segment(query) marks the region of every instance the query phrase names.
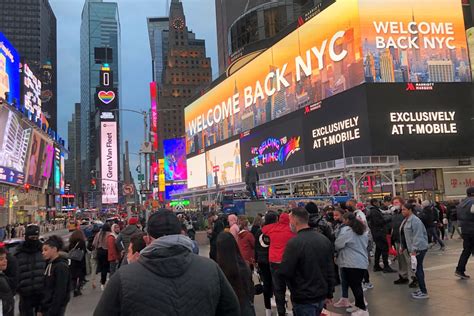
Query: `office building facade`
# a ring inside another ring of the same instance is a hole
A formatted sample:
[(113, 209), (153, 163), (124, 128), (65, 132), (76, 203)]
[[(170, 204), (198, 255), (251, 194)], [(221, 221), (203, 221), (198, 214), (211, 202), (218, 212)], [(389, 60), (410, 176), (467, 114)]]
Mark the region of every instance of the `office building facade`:
[(81, 103), (75, 103), (75, 110), (70, 121), (68, 121), (68, 138), (69, 150), (68, 159), (65, 164), (66, 170), (66, 182), (70, 184), (70, 192), (76, 195), (76, 201), (77, 205), (82, 206), (81, 202), (82, 198), (80, 193), (81, 183), (81, 172), (80, 168), (81, 156), (80, 148), (81, 142), (80, 135), (81, 137), (81, 119)]
[[(81, 163), (82, 177), (83, 181), (81, 186), (82, 192), (90, 192), (90, 187), (91, 171), (98, 170), (100, 163), (99, 142), (98, 137), (99, 133), (96, 121), (96, 109), (95, 100), (96, 88), (100, 82), (100, 71), (103, 64), (107, 64), (113, 74), (113, 84), (120, 92), (120, 22), (117, 2), (104, 2), (101, 0), (86, 0), (83, 8), (80, 35), (81, 83)], [(88, 199), (88, 205), (94, 206), (98, 199), (89, 194)], [(103, 56), (99, 57), (97, 53), (99, 48), (108, 53)]]
[[(34, 75), (42, 81), (42, 90), (41, 94), (42, 104), (42, 112), (47, 119), (51, 128), (57, 131), (57, 43), (56, 18), (48, 0), (2, 0), (0, 3), (0, 30), (10, 41), (15, 47), (19, 53), (24, 63), (28, 64)], [(20, 104), (23, 100), (17, 100)]]

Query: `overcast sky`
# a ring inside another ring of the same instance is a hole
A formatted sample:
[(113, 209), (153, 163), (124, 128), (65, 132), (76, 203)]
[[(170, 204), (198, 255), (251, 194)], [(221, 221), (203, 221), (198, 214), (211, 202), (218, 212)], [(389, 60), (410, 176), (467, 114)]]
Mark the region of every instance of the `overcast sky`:
[[(150, 108), (149, 91), (149, 83), (152, 79), (151, 68), (151, 57), (146, 19), (146, 17), (166, 16), (166, 0), (117, 0), (121, 25), (121, 65), (122, 91), (120, 91), (122, 107), (142, 110)], [(57, 19), (58, 81), (58, 124), (59, 131), (67, 140), (67, 121), (71, 119), (74, 108), (74, 103), (80, 102), (80, 32), (81, 16), (84, 0), (49, 0)], [(212, 61), (212, 71), (214, 75), (218, 72), (214, 0), (182, 0), (185, 12), (188, 28), (196, 33), (197, 38), (206, 40), (207, 55)], [(128, 112), (123, 121), (124, 125), (122, 129), (124, 136), (124, 140), (129, 140), (129, 151), (136, 154), (142, 141), (143, 121), (142, 116)], [(131, 155), (131, 168), (133, 171), (138, 164), (138, 156)]]

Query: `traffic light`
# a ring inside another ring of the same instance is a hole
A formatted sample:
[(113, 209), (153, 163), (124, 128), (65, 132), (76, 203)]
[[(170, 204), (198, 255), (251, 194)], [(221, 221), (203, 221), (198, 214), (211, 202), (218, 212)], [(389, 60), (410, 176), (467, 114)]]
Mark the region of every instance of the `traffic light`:
[(24, 189), (25, 193), (28, 193), (30, 188), (30, 184), (26, 183), (24, 185)]
[(91, 190), (96, 190), (96, 180), (97, 179), (93, 178), (91, 180)]

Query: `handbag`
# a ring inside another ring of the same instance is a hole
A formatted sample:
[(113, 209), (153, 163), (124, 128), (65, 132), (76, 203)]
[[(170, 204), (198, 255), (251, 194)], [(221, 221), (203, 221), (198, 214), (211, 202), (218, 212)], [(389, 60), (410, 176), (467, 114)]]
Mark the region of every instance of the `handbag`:
[(77, 248), (78, 244), (78, 242), (74, 247), (68, 254), (68, 258), (73, 261), (79, 261), (79, 262), (83, 260), (84, 256), (84, 251), (80, 249)]

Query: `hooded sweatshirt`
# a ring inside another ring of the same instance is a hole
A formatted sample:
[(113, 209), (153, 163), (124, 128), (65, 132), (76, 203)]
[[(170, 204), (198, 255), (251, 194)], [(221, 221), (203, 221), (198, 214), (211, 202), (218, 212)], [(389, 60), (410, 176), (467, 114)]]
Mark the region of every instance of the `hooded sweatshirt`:
[(128, 248), (130, 243), (131, 236), (135, 234), (140, 232), (139, 228), (135, 225), (128, 225), (122, 230), (116, 239), (116, 246), (119, 252), (123, 251), (123, 250), (127, 251)]
[(462, 234), (474, 235), (474, 197), (468, 197), (462, 201), (458, 206), (457, 211), (457, 217), (461, 228)]
[(52, 261), (48, 262), (44, 274), (44, 286), (42, 306), (43, 315), (59, 315), (59, 312), (66, 306), (70, 299), (71, 283), (71, 277), (67, 259), (60, 256)]
[(266, 225), (262, 228), (262, 233), (269, 237), (270, 241), (269, 252), (269, 263), (281, 263), (286, 246), (289, 240), (296, 235), (291, 231), (289, 224), (289, 215), (286, 213), (281, 213), (278, 223)]
[(232, 214), (228, 216), (228, 220), (230, 229), (230, 233), (233, 235), (237, 242), (238, 238), (239, 228), (237, 224), (238, 219), (236, 215)]
[(191, 253), (193, 244), (189, 237), (182, 235), (169, 235), (154, 240), (151, 244), (141, 251), (138, 262), (121, 267), (111, 278), (94, 312), (95, 316), (130, 315), (164, 315), (168, 316), (189, 315), (222, 315), (237, 316), (241, 314), (238, 300), (232, 288), (221, 270), (216, 263), (209, 259)]

